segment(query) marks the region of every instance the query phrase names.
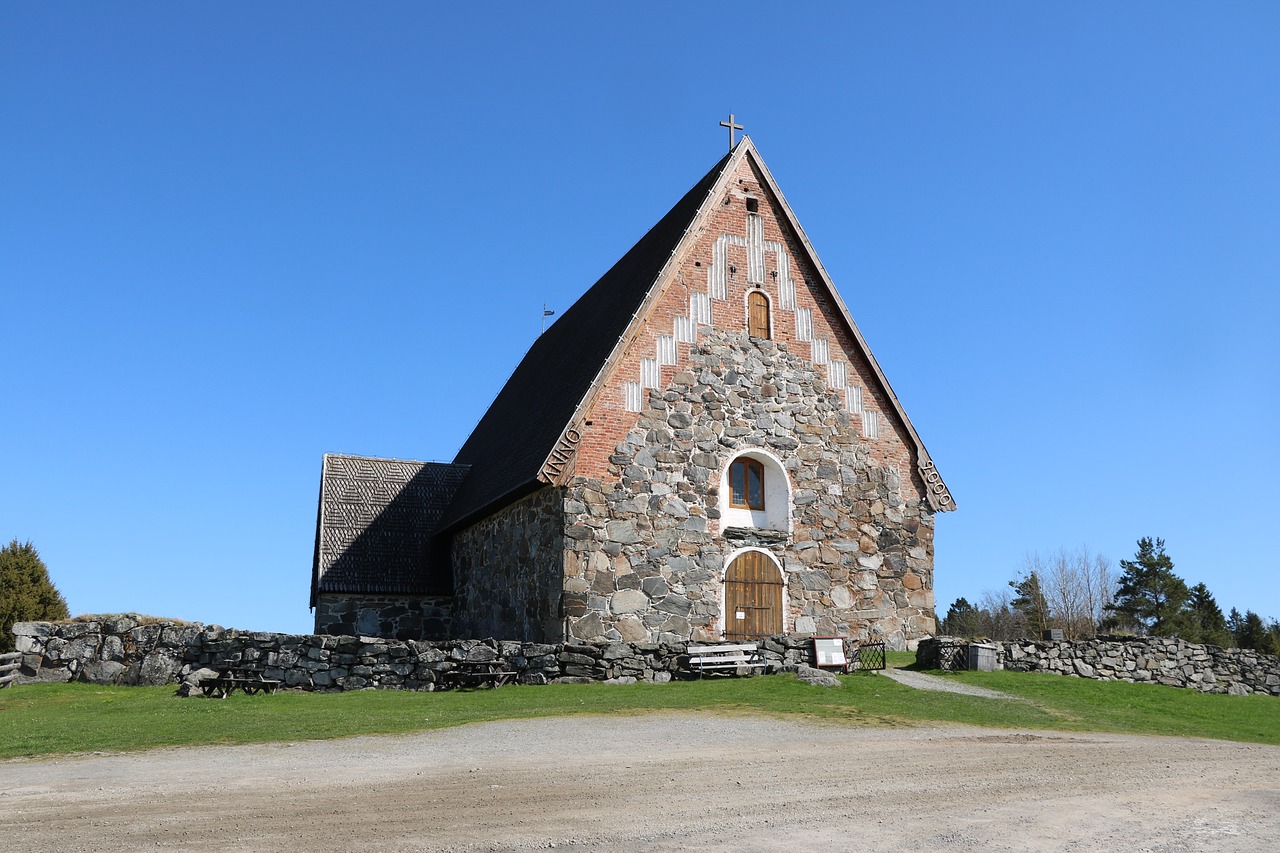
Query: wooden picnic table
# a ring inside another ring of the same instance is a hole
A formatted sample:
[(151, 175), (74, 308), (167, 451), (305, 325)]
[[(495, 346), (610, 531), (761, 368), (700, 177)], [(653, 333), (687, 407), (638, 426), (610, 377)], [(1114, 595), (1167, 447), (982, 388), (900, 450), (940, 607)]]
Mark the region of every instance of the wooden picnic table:
[(501, 687), (520, 674), (516, 671), (504, 669), (498, 661), (458, 661), (454, 669), (443, 672), (442, 677), (445, 684), (458, 688), (477, 688), (483, 686), (494, 688)]
[(223, 665), (218, 667), (219, 675), (214, 678), (208, 678), (200, 680), (200, 688), (205, 697), (225, 699), (238, 688), (248, 696), (259, 692), (274, 693), (282, 683), (278, 680), (264, 678), (260, 667)]

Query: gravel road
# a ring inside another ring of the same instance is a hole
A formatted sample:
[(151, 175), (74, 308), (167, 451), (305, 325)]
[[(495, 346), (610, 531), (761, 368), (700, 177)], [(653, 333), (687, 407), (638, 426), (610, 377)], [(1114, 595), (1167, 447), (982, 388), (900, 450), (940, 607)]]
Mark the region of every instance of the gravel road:
[(692, 850), (701, 851), (844, 850), (1262, 851), (1280, 849), (1280, 748), (1202, 740), (961, 728), (863, 728), (706, 713), (572, 718), (489, 723), (427, 733), (241, 747), (207, 747), (128, 754), (0, 762), (0, 846), (13, 851), (109, 851), (146, 849), (324, 851)]

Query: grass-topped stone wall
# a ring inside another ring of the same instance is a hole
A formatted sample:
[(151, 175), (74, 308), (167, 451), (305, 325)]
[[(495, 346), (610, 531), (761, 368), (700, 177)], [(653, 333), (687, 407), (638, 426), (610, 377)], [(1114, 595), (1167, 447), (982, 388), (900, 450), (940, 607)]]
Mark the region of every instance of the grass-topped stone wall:
[[(144, 623), (137, 616), (123, 615), (94, 621), (18, 623), (14, 628), (17, 650), (23, 653), (22, 680), (50, 682), (82, 681), (100, 684), (153, 685), (181, 682), (199, 670), (230, 666), (260, 668), (263, 676), (293, 688), (328, 691), (380, 688), (432, 690), (443, 684), (443, 674), (466, 662), (492, 662), (500, 669), (517, 672), (519, 683), (613, 681), (617, 683), (669, 681), (678, 670), (686, 644), (583, 642), (552, 644), (497, 640), (398, 641), (372, 637), (280, 634), (165, 621)], [(778, 636), (761, 642), (770, 670), (775, 671), (810, 661), (812, 642), (808, 636)]]
[[(1055, 673), (1093, 679), (1153, 683), (1215, 693), (1280, 695), (1280, 658), (1245, 649), (1227, 649), (1164, 637), (1104, 637), (1095, 639), (1075, 641), (1037, 641), (1029, 640), (995, 643), (997, 666), (1010, 671)], [(921, 665), (931, 668), (956, 668), (969, 641), (951, 637), (939, 637), (921, 641), (917, 654)]]

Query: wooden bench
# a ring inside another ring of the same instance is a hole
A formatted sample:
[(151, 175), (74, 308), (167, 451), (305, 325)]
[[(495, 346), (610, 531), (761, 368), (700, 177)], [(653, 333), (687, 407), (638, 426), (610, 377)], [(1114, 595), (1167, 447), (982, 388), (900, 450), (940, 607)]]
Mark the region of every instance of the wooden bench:
[(516, 671), (504, 670), (497, 661), (459, 661), (455, 668), (442, 673), (442, 679), (445, 684), (457, 688), (477, 688), (484, 686), (491, 688), (501, 687), (520, 674)]
[(0, 654), (0, 688), (6, 687), (18, 679), (21, 663), (22, 653), (18, 652), (12, 652), (10, 653)]
[(259, 692), (274, 693), (282, 683), (278, 680), (264, 678), (260, 668), (248, 666), (244, 667), (220, 666), (219, 675), (213, 678), (202, 679), (199, 686), (205, 697), (225, 699), (238, 688), (248, 696)]
[(700, 678), (707, 672), (736, 675), (740, 669), (745, 668), (750, 676), (754, 668), (763, 673), (766, 665), (764, 656), (755, 643), (741, 643), (739, 644), (691, 645), (687, 647), (684, 665), (688, 672), (697, 672)]

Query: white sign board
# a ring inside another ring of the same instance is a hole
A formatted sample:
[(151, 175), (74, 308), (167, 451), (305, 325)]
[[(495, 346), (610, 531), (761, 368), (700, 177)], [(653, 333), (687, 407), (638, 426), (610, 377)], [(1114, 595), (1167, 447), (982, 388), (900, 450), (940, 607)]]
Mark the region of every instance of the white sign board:
[(842, 638), (815, 638), (814, 641), (816, 661), (818, 666), (847, 666), (844, 648), (844, 642)]

